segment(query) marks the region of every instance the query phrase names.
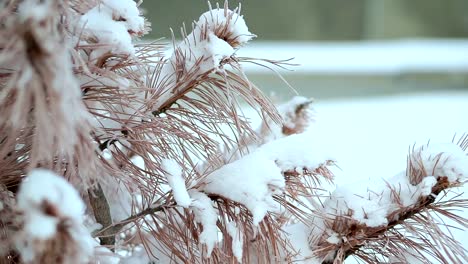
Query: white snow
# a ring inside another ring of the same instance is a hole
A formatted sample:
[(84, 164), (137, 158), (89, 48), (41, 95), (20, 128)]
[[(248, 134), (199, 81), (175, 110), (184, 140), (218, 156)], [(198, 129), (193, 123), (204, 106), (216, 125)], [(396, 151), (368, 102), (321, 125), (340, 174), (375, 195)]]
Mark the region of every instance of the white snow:
[(96, 38), (97, 43), (102, 46), (94, 50), (90, 56), (90, 60), (96, 59), (107, 53), (129, 55), (134, 55), (135, 49), (132, 43), (132, 35), (141, 35), (144, 31), (144, 19), (140, 15), (135, 2), (131, 0), (104, 0), (103, 3), (96, 6), (83, 15), (80, 19), (80, 27), (84, 28), (84, 33)]
[(139, 155), (135, 155), (130, 159), (132, 163), (132, 164), (136, 166), (142, 170), (145, 170), (145, 163), (144, 159), (140, 156)]
[(228, 234), (231, 236), (232, 240), (232, 250), (234, 255), (239, 263), (242, 263), (243, 249), (243, 236), (241, 232), (236, 225), (235, 221), (231, 221), (226, 226)]
[(272, 195), (281, 193), (285, 186), (285, 181), (280, 169), (276, 165), (274, 160), (268, 159), (263, 153), (255, 152), (224, 166), (208, 175), (203, 181), (206, 185), (203, 186), (203, 190), (209, 193), (216, 194), (240, 203), (246, 206), (253, 215), (253, 222), (255, 226), (262, 220), (268, 211), (279, 211), (279, 206), (273, 199)]
[(449, 183), (462, 182), (468, 177), (468, 158), (465, 152), (460, 147), (453, 143), (439, 144), (432, 144), (422, 145), (419, 149), (415, 150), (413, 154), (410, 158), (414, 167), (425, 172), (426, 175), (441, 176), (447, 176)]
[(313, 253), (309, 245), (308, 237), (310, 232), (310, 228), (301, 222), (296, 223), (288, 225), (283, 228), (285, 236), (289, 239), (291, 244), (295, 251), (298, 254), (294, 256), (293, 261), (300, 263), (320, 263), (313, 258)]
[[(296, 73), (325, 74), (396, 74), (404, 72), (455, 72), (468, 70), (468, 40), (440, 39), (408, 39), (404, 40), (380, 41), (338, 42), (256, 42), (238, 51), (237, 56), (242, 57), (265, 58), (272, 59), (272, 53), (275, 59), (286, 59), (295, 58), (290, 62), (301, 66), (287, 67)], [(243, 68), (249, 73), (271, 73), (271, 70), (248, 63), (243, 63)]]
[(93, 240), (83, 224), (85, 206), (76, 189), (62, 177), (48, 170), (42, 169), (34, 169), (28, 175), (21, 185), (17, 197), (17, 208), (23, 213), (24, 227), (15, 237), (16, 246), (20, 253), (23, 260), (30, 261), (34, 259), (37, 250), (36, 245), (53, 237), (58, 233), (57, 225), (63, 221), (67, 221), (66, 231), (76, 243), (76, 250), (78, 250), (83, 260), (87, 260), (92, 255), (93, 249)]
[[(82, 221), (85, 206), (78, 193), (65, 179), (48, 170), (42, 169), (34, 169), (29, 174), (22, 184), (17, 197), (18, 205), (18, 209), (25, 211), (27, 221), (26, 228), (33, 236), (37, 235), (40, 239), (45, 239), (55, 234), (57, 219), (55, 216), (46, 215), (43, 211), (44, 203), (47, 203), (54, 207), (59, 215), (58, 216)], [(36, 223), (36, 220), (41, 223), (41, 224)]]
[[(243, 17), (230, 10), (219, 9), (214, 9), (201, 15), (199, 19), (195, 24), (193, 31), (185, 37), (172, 52), (172, 54), (166, 62), (161, 72), (160, 83), (166, 83), (170, 84), (158, 99), (155, 108), (159, 107), (163, 103), (172, 96), (174, 87), (176, 83), (176, 77), (182, 69), (178, 68), (182, 66), (184, 71), (196, 77), (214, 70), (219, 70), (222, 66), (222, 61), (233, 55), (238, 47), (243, 45), (249, 41), (254, 35), (249, 32)], [(183, 65), (177, 63), (182, 57), (184, 61)], [(219, 35), (221, 31), (223, 36)], [(236, 44), (232, 40), (237, 42)]]
[(163, 159), (161, 163), (162, 169), (166, 172), (166, 176), (168, 183), (172, 190), (174, 198), (177, 204), (185, 208), (188, 208), (192, 202), (187, 190), (184, 179), (182, 173), (182, 169), (175, 160)]
[(57, 218), (47, 216), (47, 215), (38, 212), (33, 210), (28, 214), (26, 214), (27, 220), (25, 221), (24, 232), (31, 235), (32, 238), (40, 239), (45, 240), (50, 238), (55, 235), (57, 230), (57, 226), (59, 222)]
[(318, 100), (314, 105), (316, 112), (316, 121), (310, 128), (316, 133), (314, 137), (317, 141), (329, 139), (335, 143), (328, 145), (328, 152), (333, 154), (341, 170), (335, 172), (336, 177), (335, 182), (339, 186), (358, 181), (388, 177), (406, 168), (407, 156), (410, 147), (424, 145), (430, 140), (431, 144), (435, 147), (437, 143), (451, 141), (454, 136), (459, 137), (468, 131), (468, 123), (464, 121), (468, 113), (468, 92), (448, 92), (442, 91), (437, 93), (432, 93), (357, 99), (322, 101)]
[(28, 0), (21, 2), (18, 7), (18, 14), (22, 21), (25, 21), (29, 19), (33, 19), (36, 21), (40, 21), (44, 19), (51, 14), (52, 7), (53, 1), (45, 1), (31, 0)]
[[(416, 186), (411, 185), (408, 178), (405, 174), (399, 174), (389, 179), (364, 182), (359, 182), (342, 186), (338, 188), (332, 193), (330, 198), (324, 204), (324, 210), (332, 219), (336, 216), (346, 216), (370, 227), (384, 226), (388, 224), (387, 216), (393, 212), (403, 207), (414, 205), (420, 197), (430, 195), (431, 189), (436, 183), (436, 179), (431, 176), (424, 178), (422, 182)], [(395, 200), (394, 194), (392, 190), (399, 195), (399, 199)]]
[(300, 96), (295, 96), (290, 100), (277, 106), (278, 113), (279, 113), (283, 120), (283, 124), (279, 124), (273, 121), (268, 119), (264, 121), (258, 132), (263, 142), (268, 142), (275, 139), (279, 138), (284, 137), (283, 126), (292, 129), (296, 128), (296, 122), (300, 122), (304, 123), (305, 127), (313, 122), (312, 118), (313, 112), (311, 107), (306, 107), (300, 111), (304, 111), (299, 118), (297, 111), (298, 107), (312, 103), (313, 100)]
[[(312, 100), (305, 97), (299, 96), (294, 96), (293, 98), (285, 103), (281, 104), (277, 107), (278, 111), (282, 117), (286, 126), (290, 126), (290, 127), (294, 126), (294, 125), (293, 121), (296, 116), (296, 111), (299, 106), (309, 104), (313, 101)], [(311, 108), (307, 108), (306, 110), (311, 111)]]
[(313, 139), (313, 132), (294, 135), (276, 140), (263, 145), (251, 153), (231, 163), (227, 164), (211, 173), (203, 180), (203, 191), (214, 194), (217, 194), (245, 205), (253, 215), (253, 222), (255, 226), (262, 220), (268, 211), (278, 212), (279, 208), (279, 204), (274, 201), (272, 196), (276, 194), (281, 194), (285, 186), (285, 181), (282, 172), (298, 168), (301, 170), (305, 168), (312, 171), (328, 160), (332, 159), (326, 152), (326, 141), (318, 141)]
[(209, 28), (212, 32), (216, 28), (222, 27), (226, 27), (226, 31), (233, 37), (229, 37), (234, 39), (242, 45), (246, 43), (256, 36), (249, 31), (245, 21), (242, 16), (237, 13), (230, 10), (220, 9), (213, 9), (202, 14), (197, 22), (197, 26), (202, 27), (207, 24)]
[(207, 249), (207, 256), (211, 255), (212, 250), (218, 241), (218, 229), (216, 223), (218, 219), (218, 215), (215, 208), (214, 208), (211, 200), (206, 194), (197, 191), (191, 190), (190, 195), (193, 199), (192, 205), (191, 205), (197, 222), (202, 224), (203, 230), (199, 237), (200, 242), (206, 245)]
[(427, 176), (423, 178), (421, 182), (411, 184), (409, 175), (402, 173), (387, 179), (376, 179), (365, 182), (359, 182), (352, 184), (346, 184), (336, 189), (328, 200), (324, 204), (325, 211), (330, 215), (346, 215), (355, 220), (370, 227), (374, 227), (386, 225), (388, 221), (387, 217), (400, 208), (412, 206), (417, 202), (420, 197), (430, 196), (432, 188), (437, 182), (437, 177), (447, 176), (450, 183), (461, 182), (464, 178), (468, 177), (468, 158), (462, 149), (458, 146), (452, 143), (448, 144), (430, 144), (422, 147), (414, 153), (411, 157), (415, 166), (426, 171)]
[(124, 24), (130, 34), (140, 34), (145, 31), (144, 24), (144, 17), (140, 16), (140, 12), (135, 1), (131, 0), (102, 0), (102, 5), (111, 9), (104, 12), (112, 11), (112, 16), (116, 21), (125, 22)]
[[(342, 100), (318, 101), (314, 104), (317, 122), (310, 128), (317, 132), (317, 137), (321, 139), (326, 138), (333, 138), (334, 144), (329, 146), (329, 151), (333, 153), (341, 170), (335, 170), (335, 184), (340, 187), (360, 181), (367, 181), (384, 177), (405, 169), (407, 161), (408, 148), (414, 145), (425, 145), (429, 139), (431, 145), (435, 147), (437, 142), (446, 142), (451, 141), (455, 134), (459, 137), (468, 131), (468, 123), (464, 121), (468, 115), (468, 92), (452, 92), (443, 90), (436, 93), (427, 93), (407, 95)], [(450, 229), (456, 240), (466, 247), (468, 246), (468, 239), (464, 228), (456, 223), (444, 218), (445, 223), (461, 228), (459, 229)], [(462, 194), (459, 199), (467, 199), (467, 186), (453, 190)], [(464, 209), (457, 213), (463, 217), (468, 217), (468, 211)], [(352, 258), (348, 258), (345, 263), (358, 263)], [(467, 163), (459, 163), (459, 167)]]
[[(208, 72), (214, 69), (218, 69), (222, 60), (230, 57), (234, 53), (234, 49), (225, 41), (220, 39), (212, 32), (207, 33), (206, 39), (202, 39), (199, 37), (195, 37), (198, 32), (193, 32), (182, 42), (181, 42), (177, 48), (177, 53), (181, 54), (185, 60), (184, 67), (187, 72), (191, 72), (196, 69), (195, 66), (200, 60), (202, 62), (198, 64), (197, 74), (200, 74)], [(174, 70), (172, 64), (176, 64), (177, 54), (171, 57), (169, 62), (171, 65), (165, 66), (163, 73), (168, 69), (170, 74), (172, 74)]]
[(311, 171), (317, 168), (328, 160), (334, 161), (335, 159), (328, 149), (333, 142), (329, 139), (321, 139), (317, 137), (318, 135), (312, 130), (300, 134), (296, 134), (269, 142), (260, 147), (259, 151), (263, 152), (270, 160), (274, 160), (276, 164), (283, 172), (285, 171), (305, 168)]

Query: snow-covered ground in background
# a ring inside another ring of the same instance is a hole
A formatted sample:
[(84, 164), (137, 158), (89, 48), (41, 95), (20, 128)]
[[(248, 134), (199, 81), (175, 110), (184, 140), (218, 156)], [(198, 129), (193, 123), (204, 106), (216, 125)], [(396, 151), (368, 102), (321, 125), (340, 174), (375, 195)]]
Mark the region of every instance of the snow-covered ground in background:
[(429, 140), (433, 142), (450, 142), (456, 133), (459, 138), (464, 133), (468, 133), (468, 90), (467, 92), (441, 93), (434, 93), (400, 97), (396, 96), (357, 100), (326, 101), (322, 102), (318, 101), (315, 105), (316, 113), (316, 122), (311, 129), (316, 129), (323, 138), (333, 139), (332, 151), (346, 175), (337, 179), (341, 184), (364, 178), (389, 176), (404, 169), (406, 165), (406, 155), (413, 144), (425, 144)]
[[(338, 186), (374, 178), (388, 178), (406, 169), (406, 160), (409, 148), (416, 144), (424, 144), (430, 141), (436, 143), (451, 142), (455, 134), (459, 137), (468, 132), (468, 92), (444, 92), (425, 94), (417, 94), (410, 96), (392, 96), (362, 99), (318, 101), (315, 103), (316, 121), (310, 128), (316, 130), (316, 135), (328, 143), (329, 147), (328, 152), (333, 154), (341, 170), (335, 170), (336, 174), (335, 184)], [(455, 230), (452, 234), (468, 248), (468, 238), (465, 230)], [(468, 210), (461, 213), (468, 218)], [(468, 191), (468, 187), (462, 187), (462, 191)], [(462, 196), (468, 198), (467, 193)], [(353, 259), (346, 262), (352, 263)], [(254, 123), (259, 121), (253, 119)]]
[[(450, 142), (455, 134), (459, 137), (468, 132), (468, 92), (448, 93), (421, 94), (412, 96), (396, 97), (385, 97), (361, 100), (350, 100), (318, 102), (315, 107), (317, 114), (317, 121), (314, 127), (325, 140), (333, 142), (330, 146), (342, 171), (337, 171), (335, 184), (340, 185), (362, 180), (381, 177), (388, 178), (405, 169), (408, 150), (410, 146), (424, 144), (429, 140), (436, 143)], [(468, 250), (468, 239), (466, 235), (466, 230), (453, 230), (454, 235)], [(468, 199), (468, 186), (459, 189), (466, 193), (462, 196)], [(462, 212), (465, 218), (468, 217), (468, 209)], [(347, 264), (353, 261), (348, 259)]]
[[(318, 73), (323, 74), (332, 73), (361, 74), (395, 74), (403, 72), (437, 72), (468, 71), (468, 40), (455, 40), (433, 39), (423, 40), (413, 39), (411, 40), (377, 41), (343, 42), (254, 42), (242, 48), (237, 52), (237, 56), (244, 57), (285, 59), (296, 58), (290, 62), (301, 65), (298, 67), (289, 67), (300, 73)], [(246, 72), (269, 72), (269, 70), (253, 64), (243, 64)]]

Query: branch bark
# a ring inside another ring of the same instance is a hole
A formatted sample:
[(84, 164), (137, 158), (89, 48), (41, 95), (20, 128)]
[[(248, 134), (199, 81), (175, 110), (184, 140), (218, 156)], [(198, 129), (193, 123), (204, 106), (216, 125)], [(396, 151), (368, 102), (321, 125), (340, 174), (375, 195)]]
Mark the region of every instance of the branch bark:
[[(112, 221), (112, 217), (110, 211), (110, 207), (103, 191), (99, 183), (98, 185), (97, 183), (96, 188), (88, 190), (89, 199), (97, 222), (103, 226), (112, 226), (113, 222)], [(101, 245), (110, 246), (115, 246), (115, 233), (103, 232), (98, 235)]]
[[(367, 240), (373, 238), (378, 238), (386, 232), (421, 212), (425, 208), (426, 208), (435, 201), (435, 197), (439, 194), (444, 190), (448, 188), (452, 187), (447, 178), (448, 177), (439, 177), (437, 180), (437, 184), (433, 187), (431, 195), (425, 197), (421, 197), (418, 203), (414, 206), (405, 210), (394, 212), (399, 215), (395, 220), (389, 221), (388, 225), (374, 228), (370, 228), (366, 226), (359, 227), (355, 227), (356, 233), (360, 230), (365, 231), (366, 235), (364, 239)], [(362, 241), (362, 237), (360, 240), (349, 241), (341, 246), (337, 251), (342, 250), (343, 254), (339, 254), (343, 257), (340, 261), (344, 261), (348, 257), (358, 251), (361, 247), (365, 245)], [(334, 260), (330, 260), (322, 262), (322, 264), (328, 264), (335, 263), (337, 257), (339, 257), (338, 253)], [(395, 219), (394, 214), (387, 217), (389, 219)]]

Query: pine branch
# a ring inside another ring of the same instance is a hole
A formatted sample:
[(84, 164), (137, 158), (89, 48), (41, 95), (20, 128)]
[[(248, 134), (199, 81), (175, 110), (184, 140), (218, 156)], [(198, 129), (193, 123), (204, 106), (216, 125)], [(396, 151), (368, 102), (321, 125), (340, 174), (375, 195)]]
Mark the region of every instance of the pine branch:
[[(419, 202), (413, 207), (398, 211), (388, 216), (389, 222), (387, 226), (374, 228), (370, 228), (366, 226), (355, 226), (354, 231), (357, 235), (361, 231), (365, 232), (365, 235), (359, 239), (353, 241), (349, 241), (340, 248), (343, 253), (343, 259), (345, 259), (349, 256), (355, 254), (360, 248), (364, 246), (363, 241), (367, 240), (370, 241), (376, 239), (381, 239), (384, 237), (385, 233), (393, 229), (402, 224), (406, 221), (414, 218), (414, 216), (418, 215), (427, 210), (431, 204), (435, 202), (435, 197), (445, 190), (454, 186), (449, 183), (446, 177), (439, 177), (436, 185), (432, 189), (431, 195), (421, 198)], [(326, 261), (322, 263), (334, 263)], [(397, 219), (392, 221), (391, 219)]]
[(154, 215), (154, 214), (170, 208), (175, 208), (173, 207), (177, 206), (174, 202), (173, 204), (165, 205), (161, 205), (147, 208), (136, 214), (132, 215), (116, 224), (112, 224), (112, 223), (105, 226), (99, 230), (98, 230), (92, 233), (93, 237), (97, 237), (114, 236), (118, 234), (127, 224), (137, 221), (144, 217), (148, 215)]
[[(404, 262), (406, 248), (416, 251), (411, 256), (425, 263), (430, 263), (425, 253), (444, 263), (449, 259), (456, 262), (468, 258), (462, 246), (439, 228), (440, 224), (428, 213), (432, 212), (453, 220), (465, 227), (468, 227), (468, 220), (459, 217), (449, 211), (442, 208), (440, 203), (436, 202), (436, 197), (450, 188), (460, 186), (468, 173), (463, 164), (466, 160), (465, 148), (450, 144), (432, 146), (428, 145), (412, 151), (408, 157), (408, 165), (406, 173), (397, 175), (383, 186), (368, 186), (366, 191), (362, 192), (363, 188), (337, 190), (325, 204), (324, 209), (327, 213), (319, 216), (323, 223), (317, 222), (319, 228), (312, 233), (312, 247), (317, 257), (322, 258), (323, 263), (342, 263), (346, 257), (354, 255), (370, 262), (382, 261), (382, 257), (394, 257)], [(457, 201), (449, 198), (448, 203), (453, 208), (464, 207), (468, 200)], [(375, 205), (372, 201), (383, 202), (378, 210), (372, 209)], [(357, 201), (346, 199), (349, 195), (353, 195)], [(405, 233), (411, 234), (408, 238)], [(381, 214), (386, 219), (381, 219)]]

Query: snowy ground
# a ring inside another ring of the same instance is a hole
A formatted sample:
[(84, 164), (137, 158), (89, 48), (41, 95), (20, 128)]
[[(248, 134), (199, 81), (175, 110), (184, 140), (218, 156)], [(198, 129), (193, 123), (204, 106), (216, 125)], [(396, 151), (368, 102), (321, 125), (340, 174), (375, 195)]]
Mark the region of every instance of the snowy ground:
[[(323, 99), (333, 98), (364, 97), (380, 95), (432, 91), (449, 89), (454, 90), (468, 89), (468, 39), (449, 40), (445, 39), (405, 39), (403, 40), (342, 42), (269, 42), (253, 41), (238, 51), (236, 55), (241, 56), (279, 60), (293, 58), (290, 62), (297, 66), (286, 66), (290, 71), (277, 69), (301, 96)], [(270, 69), (250, 63), (242, 63), (248, 77), (268, 94), (273, 93), (280, 98), (285, 96), (289, 97), (293, 93)]]
[[(325, 74), (329, 73), (354, 74), (397, 74), (403, 72), (455, 72), (468, 70), (468, 40), (422, 39), (411, 39), (407, 40), (383, 41), (337, 42), (253, 42), (239, 50), (237, 56), (274, 59), (284, 59), (295, 58), (292, 62), (301, 66), (294, 67), (294, 71), (300, 73), (316, 73)], [(250, 73), (267, 72), (270, 70), (251, 64), (245, 64), (245, 70)]]
[(459, 92), (457, 93), (443, 93), (419, 94), (401, 97), (397, 96), (358, 100), (325, 101), (316, 103), (317, 121), (314, 127), (324, 139), (333, 141), (332, 147), (340, 166), (347, 176), (337, 178), (339, 183), (345, 183), (364, 178), (389, 176), (405, 168), (407, 149), (415, 143), (423, 144), (430, 140), (434, 142), (450, 142), (455, 134), (459, 136), (468, 132), (468, 92)]
[[(406, 165), (406, 155), (411, 145), (418, 144), (424, 144), (428, 142), (451, 142), (454, 136), (458, 138), (468, 131), (468, 92), (447, 92), (443, 92), (397, 96), (387, 96), (357, 99), (330, 100), (322, 101), (318, 98), (314, 104), (316, 114), (315, 121), (311, 128), (315, 130), (319, 136), (330, 143), (331, 151), (339, 162), (339, 166), (347, 176), (337, 178), (339, 183), (345, 183), (377, 176), (381, 177), (390, 176), (404, 169)], [(259, 120), (255, 117), (252, 121), (255, 125)]]

